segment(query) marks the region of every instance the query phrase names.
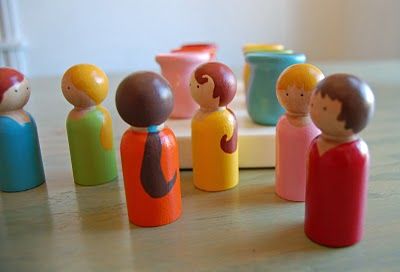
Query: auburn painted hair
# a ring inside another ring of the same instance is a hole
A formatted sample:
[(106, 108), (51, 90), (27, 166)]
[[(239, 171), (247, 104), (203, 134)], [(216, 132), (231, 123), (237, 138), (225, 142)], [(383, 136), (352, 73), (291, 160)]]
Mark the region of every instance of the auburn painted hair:
[(237, 87), (237, 83), (234, 74), (230, 68), (224, 64), (217, 62), (208, 62), (198, 67), (195, 71), (195, 78), (198, 84), (204, 84), (208, 82), (208, 77), (212, 78), (214, 83), (213, 98), (219, 97), (219, 106), (225, 106), (231, 102), (234, 97), (236, 93)]
[(21, 83), (24, 79), (24, 75), (18, 71), (12, 68), (6, 67), (0, 67), (0, 104), (2, 101), (5, 93), (9, 88), (13, 86), (17, 83)]

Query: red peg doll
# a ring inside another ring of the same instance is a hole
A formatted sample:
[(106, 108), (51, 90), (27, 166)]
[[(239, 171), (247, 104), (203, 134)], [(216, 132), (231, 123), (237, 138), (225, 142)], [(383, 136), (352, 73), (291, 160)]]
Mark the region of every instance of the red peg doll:
[(164, 127), (164, 123), (172, 112), (173, 104), (173, 96), (168, 82), (161, 76), (152, 72), (138, 72), (130, 75), (123, 80), (118, 87), (116, 95), (116, 105), (121, 118), (131, 126), (123, 135), (120, 147), (122, 164), (129, 219), (135, 225), (147, 227), (165, 225), (177, 220), (181, 213), (181, 197), (178, 150), (175, 136), (172, 130)]
[(311, 117), (316, 126), (322, 131), (321, 135), (315, 138), (311, 144), (308, 157), (308, 161), (305, 212), (305, 233), (309, 238), (317, 243), (331, 247), (339, 247), (348, 246), (356, 243), (362, 239), (363, 233), (367, 192), (367, 186), (369, 162), (369, 154), (367, 144), (358, 136), (359, 132), (365, 128), (374, 111), (374, 96), (369, 86), (357, 77), (345, 74), (335, 74), (326, 78), (319, 83), (311, 98)]

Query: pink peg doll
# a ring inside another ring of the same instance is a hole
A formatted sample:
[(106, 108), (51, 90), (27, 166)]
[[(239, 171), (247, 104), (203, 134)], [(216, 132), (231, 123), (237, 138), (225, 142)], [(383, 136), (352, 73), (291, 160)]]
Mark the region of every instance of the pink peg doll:
[(276, 128), (276, 180), (275, 189), (277, 194), (284, 199), (292, 201), (305, 201), (306, 174), (306, 161), (308, 149), (311, 142), (320, 132), (318, 128), (313, 124), (309, 115), (309, 103), (311, 95), (317, 84), (324, 76), (318, 68), (310, 64), (295, 64), (283, 71), (278, 79), (276, 92), (278, 100), (286, 112), (280, 119)]

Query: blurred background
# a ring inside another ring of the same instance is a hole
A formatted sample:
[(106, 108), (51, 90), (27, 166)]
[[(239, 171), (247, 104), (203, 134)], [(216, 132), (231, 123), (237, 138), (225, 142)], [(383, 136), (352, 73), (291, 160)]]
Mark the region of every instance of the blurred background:
[(241, 48), (244, 43), (254, 42), (267, 43), (282, 43), (287, 47), (307, 54), (309, 62), (322, 61), (382, 60), (400, 58), (400, 1), (396, 0), (241, 0), (208, 0), (196, 1), (184, 0), (154, 1), (136, 0), (34, 0), (0, 0), (0, 65), (7, 65), (17, 67), (31, 77), (40, 77), (61, 75), (65, 69), (73, 64), (85, 62), (96, 64), (109, 73), (129, 72), (146, 69), (157, 70), (158, 66), (154, 60), (154, 56), (188, 42), (215, 42), (219, 45), (218, 58), (239, 73), (243, 63)]

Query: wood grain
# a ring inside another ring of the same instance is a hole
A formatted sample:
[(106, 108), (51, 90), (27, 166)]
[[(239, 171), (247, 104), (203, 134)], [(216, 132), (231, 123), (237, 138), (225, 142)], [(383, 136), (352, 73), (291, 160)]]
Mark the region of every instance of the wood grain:
[[(308, 240), (303, 233), (304, 204), (287, 202), (276, 196), (274, 192), (274, 169), (240, 170), (240, 185), (232, 190), (215, 193), (207, 193), (195, 189), (192, 184), (192, 172), (182, 171), (183, 216), (180, 220), (170, 225), (157, 228), (139, 228), (129, 224), (127, 214), (121, 174), (118, 182), (95, 187), (82, 187), (73, 185), (65, 128), (65, 120), (69, 107), (62, 97), (58, 79), (32, 79), (32, 96), (28, 109), (37, 119), (47, 179), (47, 184), (23, 193), (0, 193), (0, 271), (189, 271), (264, 271), (275, 270), (294, 271), (398, 271), (400, 267), (400, 129), (399, 118), (400, 62), (367, 62), (363, 63), (324, 63), (319, 66), (326, 75), (336, 72), (346, 72), (355, 74), (366, 80), (375, 92), (377, 103), (375, 118), (362, 135), (370, 147), (372, 159), (369, 187), (366, 231), (364, 241), (354, 246), (341, 249), (330, 249), (315, 244)], [(126, 127), (116, 114), (114, 102), (115, 86), (124, 75), (112, 77), (112, 89), (105, 105), (112, 110), (117, 144)]]

